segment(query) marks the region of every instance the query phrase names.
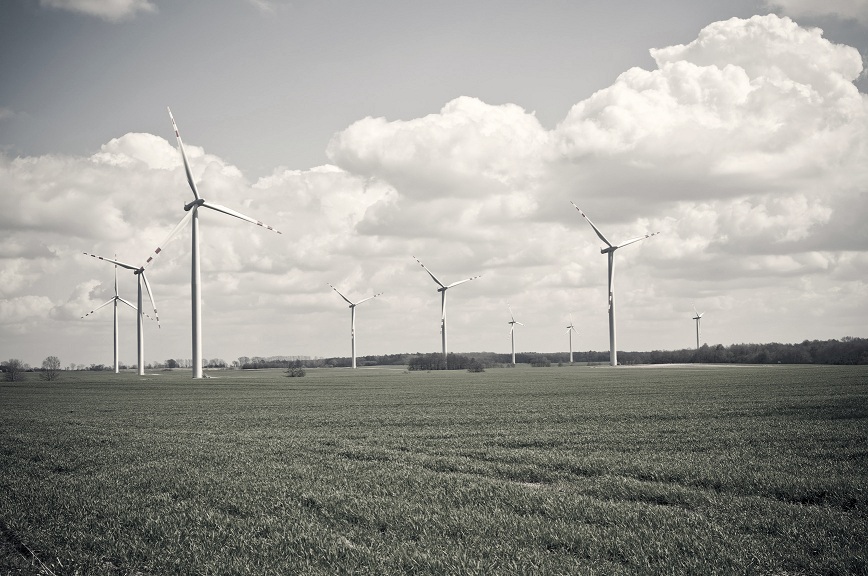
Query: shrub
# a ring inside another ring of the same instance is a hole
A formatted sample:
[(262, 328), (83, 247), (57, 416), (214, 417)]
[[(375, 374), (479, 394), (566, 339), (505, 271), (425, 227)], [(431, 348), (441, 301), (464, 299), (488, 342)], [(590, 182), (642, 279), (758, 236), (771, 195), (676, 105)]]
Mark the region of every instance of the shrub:
[(295, 360), (286, 371), (286, 377), (304, 377), (306, 374), (305, 368), (300, 360)]

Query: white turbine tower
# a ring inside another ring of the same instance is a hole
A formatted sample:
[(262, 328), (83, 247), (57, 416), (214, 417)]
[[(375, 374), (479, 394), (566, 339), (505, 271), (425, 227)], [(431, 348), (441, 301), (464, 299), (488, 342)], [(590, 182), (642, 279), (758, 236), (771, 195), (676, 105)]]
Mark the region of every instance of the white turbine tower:
[(511, 325), (510, 331), (511, 345), (512, 365), (515, 366), (516, 365), (515, 352), (515, 331), (514, 329), (516, 324), (524, 326), (524, 324), (515, 320), (513, 312), (510, 306), (508, 306), (510, 313), (511, 319), (508, 323)]
[(382, 293), (378, 293), (358, 301), (359, 302), (352, 302), (332, 285), (328, 284), (336, 293), (348, 303), (351, 311), (351, 340), (352, 362), (352, 368), (356, 369), (356, 356), (355, 333), (355, 307), (362, 303), (382, 295)]
[(610, 351), (610, 362), (612, 366), (617, 366), (616, 334), (615, 327), (614, 294), (614, 287), (613, 283), (614, 277), (614, 254), (616, 250), (631, 244), (651, 237), (660, 233), (656, 232), (633, 238), (617, 245), (613, 245), (580, 209), (575, 204), (570, 202), (589, 223), (597, 235), (607, 246), (601, 249), (601, 254), (608, 254), (608, 304)]
[[(168, 241), (192, 219), (191, 295), (192, 321), (192, 360), (193, 378), (202, 378), (201, 306), (201, 277), (200, 266), (198, 209), (203, 207), (235, 217), (268, 229), (281, 234), (281, 232), (254, 219), (226, 207), (208, 202), (201, 197), (196, 186), (176, 123), (169, 108), (169, 114), (175, 133), (182, 158), (188, 183), (194, 195), (194, 200), (184, 206), (187, 215), (182, 219), (163, 244)], [(163, 247), (158, 247), (154, 255), (159, 254)]]
[(137, 311), (136, 306), (119, 296), (118, 290), (117, 269), (116, 264), (114, 274), (114, 295), (111, 299), (87, 313), (82, 318), (86, 317), (109, 304), (113, 304), (114, 348), (113, 346), (114, 358), (114, 373), (119, 373), (118, 340), (118, 302), (124, 303), (132, 309)]
[(693, 318), (696, 322), (696, 347), (698, 351), (700, 347), (701, 330), (700, 327), (701, 322), (701, 318), (705, 312), (699, 314), (694, 305), (695, 316)]
[(444, 362), (444, 367), (447, 366), (447, 343), (446, 320), (446, 291), (451, 288), (469, 281), (481, 278), (481, 274), (476, 276), (455, 282), (446, 286), (441, 282), (414, 256), (413, 257), (440, 287), (437, 291), (441, 293), (441, 324), (442, 346), (442, 350)]
[[(145, 266), (136, 266), (113, 259), (105, 258), (94, 254), (84, 253), (89, 256), (102, 260), (132, 271), (138, 278), (137, 311), (137, 354), (138, 376), (144, 376), (144, 352), (143, 319), (144, 315), (143, 308), (143, 297), (142, 286), (144, 285), (148, 293), (159, 328), (159, 319), (155, 303), (150, 285), (145, 275)], [(153, 259), (149, 258), (146, 265)]]
[(569, 361), (572, 365), (573, 361), (572, 333), (578, 333), (574, 326), (572, 318), (570, 313), (570, 324), (566, 327), (566, 331), (569, 337)]

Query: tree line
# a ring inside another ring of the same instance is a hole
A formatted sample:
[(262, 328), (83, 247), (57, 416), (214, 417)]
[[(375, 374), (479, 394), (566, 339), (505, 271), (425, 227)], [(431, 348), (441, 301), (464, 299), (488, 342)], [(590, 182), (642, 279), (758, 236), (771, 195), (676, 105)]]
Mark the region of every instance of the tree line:
[[(704, 345), (698, 349), (640, 352), (618, 352), (620, 364), (680, 364), (695, 363), (718, 364), (813, 364), (868, 365), (868, 338), (845, 337), (838, 340), (807, 340), (795, 344), (773, 343), (760, 344)], [(477, 370), (511, 365), (511, 355), (489, 352), (459, 354), (449, 353), (446, 363), (441, 353), (418, 353), (412, 354), (369, 355), (357, 358), (357, 366), (407, 366), (409, 370)], [(252, 357), (241, 356), (230, 364), (218, 358), (205, 362), (208, 368), (230, 368), (238, 369), (351, 367), (350, 357), (315, 358), (292, 356)], [(16, 358), (0, 362), (0, 371), (9, 382), (23, 380), (26, 373), (36, 373), (42, 380), (56, 380), (63, 371), (58, 356), (48, 356), (40, 368), (33, 368)], [(569, 354), (565, 352), (546, 353), (524, 352), (516, 354), (516, 362), (540, 367), (569, 363)], [(573, 352), (574, 363), (604, 364), (609, 361), (609, 351)], [(189, 367), (189, 360), (170, 359), (163, 363), (148, 363), (148, 369)], [(89, 366), (70, 364), (67, 370), (111, 370), (108, 366), (93, 363)]]

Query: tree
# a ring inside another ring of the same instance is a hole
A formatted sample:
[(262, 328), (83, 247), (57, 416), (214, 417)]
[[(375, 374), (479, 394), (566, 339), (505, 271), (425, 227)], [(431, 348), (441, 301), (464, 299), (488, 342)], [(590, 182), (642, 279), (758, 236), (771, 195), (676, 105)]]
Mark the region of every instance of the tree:
[(306, 372), (301, 361), (296, 359), (286, 371), (286, 377), (304, 377), (306, 374)]
[(24, 372), (28, 369), (27, 365), (18, 359), (13, 358), (3, 363), (3, 368), (6, 373), (6, 379), (9, 381), (20, 381), (24, 380)]
[(52, 381), (58, 379), (61, 371), (61, 364), (59, 358), (55, 356), (48, 356), (42, 363), (42, 371), (40, 375), (41, 380)]
[(179, 365), (177, 361), (173, 359), (168, 359), (166, 362), (166, 367), (171, 369), (178, 368), (179, 368)]

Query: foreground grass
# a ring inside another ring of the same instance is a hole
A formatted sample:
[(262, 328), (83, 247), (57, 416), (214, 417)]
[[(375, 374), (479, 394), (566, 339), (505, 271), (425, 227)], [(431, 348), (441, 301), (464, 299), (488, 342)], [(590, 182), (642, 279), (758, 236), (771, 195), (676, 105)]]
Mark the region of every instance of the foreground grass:
[(70, 374), (58, 382), (0, 383), (0, 534), (8, 550), (0, 574), (14, 573), (9, 549), (20, 541), (29, 547), (57, 574), (734, 574), (868, 574), (868, 369), (861, 367), (590, 368), (584, 367), (498, 369), (481, 373), (405, 373), (399, 370), (309, 370), (307, 378), (286, 379), (281, 372), (224, 372), (218, 380), (191, 381), (187, 370), (141, 379), (133, 375)]

